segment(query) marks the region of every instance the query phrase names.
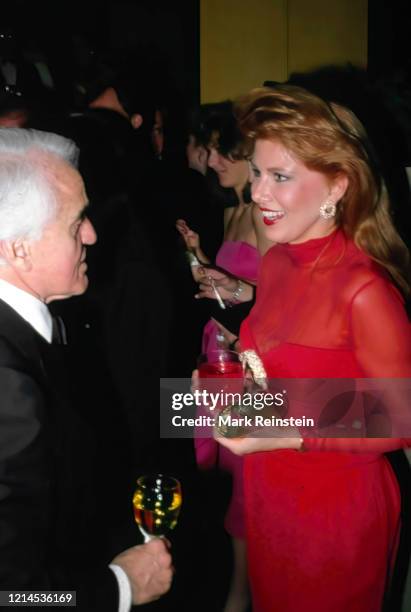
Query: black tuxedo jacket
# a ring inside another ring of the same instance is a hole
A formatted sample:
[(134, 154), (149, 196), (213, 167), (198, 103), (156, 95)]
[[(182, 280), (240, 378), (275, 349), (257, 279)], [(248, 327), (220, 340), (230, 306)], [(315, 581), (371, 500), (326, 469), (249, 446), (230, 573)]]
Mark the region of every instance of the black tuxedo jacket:
[(118, 604), (118, 592), (116, 580), (108, 566), (110, 559), (105, 543), (107, 525), (103, 524), (104, 490), (99, 492), (94, 490), (94, 479), (98, 464), (95, 440), (92, 429), (67, 399), (61, 357), (62, 346), (49, 344), (23, 319), (11, 308), (0, 300), (0, 590), (15, 589), (69, 589), (77, 591), (77, 608), (86, 611), (116, 611)]

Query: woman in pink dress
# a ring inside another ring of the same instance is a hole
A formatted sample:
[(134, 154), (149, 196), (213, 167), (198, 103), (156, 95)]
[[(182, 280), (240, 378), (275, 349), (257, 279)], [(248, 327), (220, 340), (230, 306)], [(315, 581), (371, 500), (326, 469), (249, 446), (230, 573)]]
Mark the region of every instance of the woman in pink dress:
[[(300, 88), (284, 85), (252, 91), (239, 108), (240, 123), (250, 143), (253, 200), (258, 205), (268, 238), (275, 243), (261, 261), (256, 303), (240, 329), (241, 350), (252, 350), (259, 355), (269, 378), (411, 378), (411, 333), (402, 298), (410, 294), (408, 252), (391, 223), (388, 197), (360, 123), (347, 109), (323, 101)], [(381, 612), (396, 552), (400, 523), (400, 496), (398, 484), (384, 452), (411, 446), (410, 437), (315, 437), (314, 430), (276, 429), (269, 437), (217, 438), (222, 445), (244, 458), (244, 480), (248, 562), (254, 612)], [(400, 398), (393, 385), (387, 386), (385, 401), (377, 416), (392, 418)], [(229, 295), (228, 279), (210, 271), (223, 296)], [(409, 435), (411, 416), (404, 420), (404, 436)], [(289, 416), (298, 404), (290, 402)], [(204, 281), (202, 295), (210, 291)], [(240, 298), (247, 299), (247, 289)]]
[[(242, 138), (232, 111), (232, 102), (225, 102), (211, 105), (203, 111), (207, 117), (205, 131), (209, 136), (207, 147), (209, 152), (208, 166), (216, 172), (221, 187), (232, 189), (236, 194), (237, 205), (224, 208), (224, 241), (216, 255), (216, 264), (237, 279), (235, 287), (229, 296), (229, 301), (233, 301), (239, 287), (255, 285), (260, 262), (260, 253), (257, 247), (257, 237), (254, 225), (253, 212), (249, 191), (249, 165), (242, 153)], [(222, 469), (232, 474), (232, 493), (225, 521), (225, 528), (232, 538), (234, 557), (234, 568), (230, 592), (226, 603), (225, 612), (241, 612), (247, 610), (249, 598), (248, 594), (244, 539), (245, 535), (243, 504), (242, 459), (225, 449), (219, 448), (212, 436), (195, 438), (197, 464), (203, 469), (208, 469), (217, 464)], [(205, 326), (202, 341), (202, 352), (207, 353), (229, 343), (216, 319), (212, 318)], [(187, 248), (194, 254), (200, 263), (207, 264), (211, 262), (201, 248), (199, 235), (189, 228), (184, 220), (178, 220), (177, 227), (186, 243)], [(193, 266), (193, 275), (196, 280), (200, 280), (206, 272)], [(262, 251), (266, 248), (265, 238), (261, 237), (258, 246)], [(235, 315), (236, 306), (232, 307), (225, 315)], [(225, 321), (225, 326), (230, 329), (230, 324)], [(245, 282), (240, 286), (238, 279)], [(234, 339), (230, 333), (230, 342)], [(222, 315), (221, 310), (216, 316)]]

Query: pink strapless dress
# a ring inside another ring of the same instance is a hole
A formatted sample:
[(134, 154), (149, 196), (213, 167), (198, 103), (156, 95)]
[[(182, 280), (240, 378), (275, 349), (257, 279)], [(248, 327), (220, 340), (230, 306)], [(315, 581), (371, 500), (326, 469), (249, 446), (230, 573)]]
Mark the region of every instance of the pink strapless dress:
[[(245, 531), (243, 497), (243, 460), (226, 449), (220, 446), (211, 438), (195, 438), (196, 460), (201, 469), (210, 469), (217, 464), (222, 470), (232, 473), (232, 493), (224, 524), (227, 531), (232, 537), (245, 538)], [(258, 275), (260, 256), (256, 248), (249, 244), (241, 241), (225, 241), (220, 248), (216, 258), (217, 265), (238, 277), (255, 283)], [(216, 338), (218, 329), (214, 321), (210, 320), (204, 328), (202, 343), (202, 352), (207, 352), (218, 348)]]

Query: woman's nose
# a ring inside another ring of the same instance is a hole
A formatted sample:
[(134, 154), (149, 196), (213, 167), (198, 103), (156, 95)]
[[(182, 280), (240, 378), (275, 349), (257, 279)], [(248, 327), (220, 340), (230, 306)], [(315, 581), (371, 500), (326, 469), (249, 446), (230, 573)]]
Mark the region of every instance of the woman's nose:
[(252, 183), (252, 200), (258, 204), (264, 204), (264, 203), (268, 204), (271, 200), (271, 196), (269, 192), (263, 182), (257, 180)]

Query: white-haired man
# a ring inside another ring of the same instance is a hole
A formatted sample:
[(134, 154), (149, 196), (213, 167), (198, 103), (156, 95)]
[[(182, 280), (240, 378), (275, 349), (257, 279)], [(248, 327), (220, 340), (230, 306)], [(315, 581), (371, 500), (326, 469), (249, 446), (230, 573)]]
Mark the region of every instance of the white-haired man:
[(171, 558), (163, 542), (159, 540), (130, 548), (112, 559), (104, 558), (104, 528), (98, 523), (98, 508), (105, 500), (93, 498), (93, 444), (91, 432), (73, 408), (59, 385), (58, 347), (52, 345), (53, 326), (47, 303), (83, 293), (87, 286), (86, 248), (97, 240), (94, 228), (86, 216), (87, 200), (83, 182), (75, 167), (77, 149), (71, 141), (53, 134), (11, 128), (0, 130), (0, 509), (0, 590), (77, 590), (77, 609), (91, 612), (129, 610), (131, 603), (142, 604), (157, 598), (169, 588), (172, 577)]

